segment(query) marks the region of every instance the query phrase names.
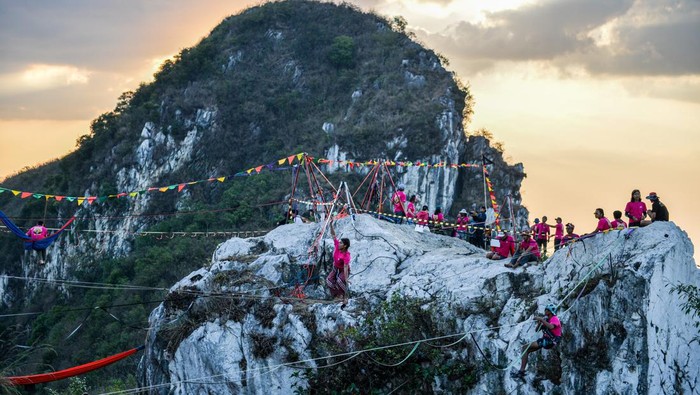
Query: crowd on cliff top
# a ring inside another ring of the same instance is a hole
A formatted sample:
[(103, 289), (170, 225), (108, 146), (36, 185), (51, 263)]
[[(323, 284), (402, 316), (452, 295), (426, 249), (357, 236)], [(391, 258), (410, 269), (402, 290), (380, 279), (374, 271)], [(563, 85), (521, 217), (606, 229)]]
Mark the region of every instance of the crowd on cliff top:
[[(646, 226), (656, 221), (669, 221), (668, 208), (662, 203), (656, 192), (650, 192), (645, 198), (652, 202), (651, 209), (642, 201), (640, 191), (636, 189), (631, 192), (630, 201), (624, 206), (624, 215), (628, 218), (629, 224), (622, 219), (623, 211), (615, 209), (612, 222), (605, 216), (604, 208), (596, 208), (593, 214), (598, 221), (596, 227), (592, 232), (581, 236), (573, 232), (576, 226), (572, 223), (564, 224), (561, 217), (555, 218), (555, 225), (549, 224), (547, 216), (534, 219), (534, 224), (520, 232), (521, 240), (518, 244), (514, 239), (515, 229), (512, 235), (500, 231), (488, 240), (489, 230), (486, 226), (486, 209), (483, 205), (478, 212), (474, 210), (468, 213), (466, 209), (461, 209), (454, 223), (447, 226), (439, 225), (445, 223), (445, 218), (440, 207), (436, 208), (431, 216), (427, 206), (423, 205), (421, 210), (416, 213), (416, 206), (419, 202), (417, 196), (413, 194), (407, 201), (404, 185), (400, 184), (392, 197), (394, 215), (400, 218), (404, 218), (410, 223), (416, 222), (416, 231), (427, 231), (450, 232), (452, 236), (464, 239), (483, 249), (489, 241), (490, 250), (486, 255), (488, 259), (498, 260), (512, 258), (505, 266), (514, 268), (538, 261), (547, 255), (549, 239), (553, 237), (555, 251), (575, 240), (612, 229), (624, 229), (628, 227)], [(551, 235), (551, 228), (555, 230)]]

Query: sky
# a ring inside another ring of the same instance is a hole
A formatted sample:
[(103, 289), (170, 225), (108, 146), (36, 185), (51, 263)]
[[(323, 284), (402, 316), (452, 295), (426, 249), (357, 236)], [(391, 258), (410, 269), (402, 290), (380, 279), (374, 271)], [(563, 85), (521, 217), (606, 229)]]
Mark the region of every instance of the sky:
[[(641, 189), (643, 197), (655, 190), (669, 209), (671, 219), (689, 234), (692, 240), (700, 240), (700, 207), (692, 198), (700, 192), (697, 176), (700, 171), (700, 1), (646, 0), (433, 0), (357, 0), (350, 3), (385, 16), (403, 16), (419, 41), (445, 56), (450, 62), (448, 69), (469, 86), (475, 99), (474, 114), (466, 130), (488, 129), (505, 146), (505, 155), (511, 163), (523, 162), (527, 175), (522, 188), (524, 204), (530, 209), (531, 219), (545, 215), (575, 223), (578, 234), (595, 229), (594, 209), (601, 206), (611, 219), (613, 210), (622, 210), (633, 189)], [(88, 132), (91, 119), (113, 109), (121, 92), (137, 89), (139, 82), (150, 82), (160, 63), (205, 37), (221, 20), (259, 2), (231, 0), (103, 0), (98, 2), (87, 0), (20, 1), (0, 0), (0, 178), (61, 156), (74, 149), (77, 138)]]

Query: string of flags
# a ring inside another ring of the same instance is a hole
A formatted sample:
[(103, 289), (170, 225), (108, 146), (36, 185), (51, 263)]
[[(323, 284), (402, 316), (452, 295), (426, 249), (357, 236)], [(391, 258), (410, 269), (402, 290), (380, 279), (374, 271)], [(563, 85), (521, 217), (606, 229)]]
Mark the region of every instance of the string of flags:
[[(224, 182), (234, 177), (252, 176), (264, 171), (287, 170), (291, 166), (298, 166), (306, 161), (322, 164), (343, 166), (351, 170), (383, 164), (387, 166), (398, 167), (419, 167), (431, 169), (437, 169), (482, 168), (483, 164), (461, 163), (448, 163), (444, 162), (432, 163), (417, 161), (413, 162), (409, 161), (372, 160), (364, 161), (340, 160), (332, 160), (324, 158), (314, 158), (305, 153), (298, 153), (280, 159), (272, 163), (257, 166), (235, 174), (231, 176), (220, 176), (162, 186), (149, 187), (141, 190), (111, 194), (100, 196), (71, 196), (60, 194), (34, 192), (0, 187), (0, 194), (9, 193), (21, 199), (29, 198), (51, 200), (59, 202), (65, 201), (75, 203), (79, 206), (90, 205), (96, 202), (103, 203), (109, 199), (134, 198), (146, 193), (155, 192), (166, 192), (174, 190), (181, 192), (187, 187), (201, 183)], [(489, 189), (494, 207), (496, 207), (495, 198), (490, 181), (488, 181)]]

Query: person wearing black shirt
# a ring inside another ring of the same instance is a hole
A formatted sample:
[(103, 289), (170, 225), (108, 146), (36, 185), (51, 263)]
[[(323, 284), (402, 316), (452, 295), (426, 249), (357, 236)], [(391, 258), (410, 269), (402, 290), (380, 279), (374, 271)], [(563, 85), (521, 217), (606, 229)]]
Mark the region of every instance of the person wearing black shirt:
[(662, 221), (669, 221), (669, 215), (667, 207), (661, 202), (656, 192), (650, 192), (646, 198), (652, 202), (652, 209), (647, 211), (647, 213), (649, 216), (650, 220), (642, 221), (642, 226), (648, 225), (653, 222)]

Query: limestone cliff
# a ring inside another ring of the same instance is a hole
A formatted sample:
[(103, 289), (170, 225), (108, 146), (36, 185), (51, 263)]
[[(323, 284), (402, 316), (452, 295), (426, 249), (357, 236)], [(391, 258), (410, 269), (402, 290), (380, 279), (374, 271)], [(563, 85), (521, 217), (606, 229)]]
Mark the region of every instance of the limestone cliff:
[[(285, 297), (294, 285), (308, 278), (308, 250), (321, 228), (318, 224), (283, 225), (261, 238), (227, 240), (216, 249), (210, 266), (191, 273), (172, 287), (166, 301), (151, 313), (146, 351), (140, 364), (140, 381), (155, 394), (264, 394), (330, 390), (319, 385), (340, 376), (333, 389), (386, 393), (621, 393), (626, 394), (697, 393), (700, 388), (700, 346), (692, 319), (684, 314), (670, 287), (679, 283), (700, 285), (700, 274), (693, 261), (693, 248), (686, 234), (672, 223), (659, 223), (633, 231), (614, 231), (592, 237), (556, 252), (548, 261), (527, 269), (512, 270), (483, 257), (483, 252), (455, 238), (414, 232), (413, 227), (384, 223), (363, 214), (339, 221), (338, 234), (351, 240), (352, 265), (351, 299), (344, 310), (338, 303), (324, 303), (325, 291), (322, 279), (329, 269), (320, 262), (320, 281), (313, 279), (305, 286), (306, 301)], [(507, 371), (518, 363), (522, 345), (538, 338), (532, 318), (550, 303), (558, 305), (564, 333), (562, 342), (557, 348), (531, 356), (525, 383), (511, 379)], [(418, 301), (417, 309), (395, 310), (399, 300)], [(400, 336), (416, 328), (421, 329), (409, 339)], [(372, 335), (382, 332), (387, 344)], [(377, 341), (372, 344), (362, 342), (369, 337)]]

